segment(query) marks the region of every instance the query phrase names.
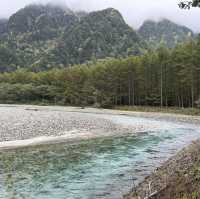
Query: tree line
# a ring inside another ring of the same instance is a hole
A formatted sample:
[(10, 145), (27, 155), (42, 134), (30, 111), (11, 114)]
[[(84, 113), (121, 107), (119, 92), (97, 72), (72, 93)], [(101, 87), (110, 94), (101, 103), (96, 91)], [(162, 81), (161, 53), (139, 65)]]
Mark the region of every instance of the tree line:
[(68, 67), (61, 69), (55, 69), (39, 72), (35, 72), (23, 69), (19, 69), (13, 72), (0, 73), (0, 103), (43, 103), (65, 105), (76, 105), (81, 106), (92, 105), (100, 107), (109, 107), (117, 105), (137, 105), (160, 106), (193, 107), (198, 105), (200, 98), (200, 37), (197, 40), (178, 45), (177, 47), (171, 50), (161, 46), (158, 50), (149, 52), (143, 55), (137, 56), (131, 56), (127, 58), (119, 59), (112, 59), (110, 58), (96, 61), (94, 60), (85, 64)]

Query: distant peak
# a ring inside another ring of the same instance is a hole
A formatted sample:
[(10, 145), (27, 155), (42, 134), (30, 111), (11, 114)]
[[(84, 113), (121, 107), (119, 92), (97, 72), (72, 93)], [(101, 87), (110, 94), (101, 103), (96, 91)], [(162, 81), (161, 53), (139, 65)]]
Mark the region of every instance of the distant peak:
[(152, 24), (165, 23), (175, 23), (171, 21), (170, 20), (165, 18), (162, 18), (158, 20), (148, 19), (143, 22), (143, 24)]
[(117, 10), (113, 8), (106, 8), (108, 9), (98, 10), (100, 11), (95, 11), (90, 13), (90, 16), (101, 15), (103, 16), (101, 17), (106, 17), (111, 19), (113, 20), (117, 20), (121, 22), (125, 23), (125, 22), (121, 13)]
[(162, 18), (157, 22), (159, 23), (163, 23), (174, 24), (178, 24), (166, 18)]
[(155, 26), (164, 25), (166, 24), (167, 26), (167, 24), (170, 25), (182, 27), (188, 28), (186, 27), (185, 26), (178, 23), (172, 21), (166, 18), (160, 18), (159, 20), (155, 20), (149, 19), (144, 21), (141, 27), (143, 26), (150, 25), (155, 25), (153, 26), (157, 25)]
[(120, 15), (122, 17), (121, 13), (116, 9), (112, 8), (108, 8), (101, 11), (108, 13), (106, 14), (116, 15)]
[(153, 47), (151, 48), (155, 48), (159, 47), (160, 44), (165, 43), (168, 48), (173, 48), (178, 44), (176, 43), (181, 43), (185, 41), (192, 36), (193, 36), (193, 31), (188, 28), (182, 25), (176, 23), (165, 18), (161, 18), (160, 20), (156, 21), (150, 20), (146, 20), (143, 24), (139, 29), (139, 34)]
[(111, 7), (109, 8), (104, 9), (105, 11), (112, 12), (120, 12), (118, 10)]

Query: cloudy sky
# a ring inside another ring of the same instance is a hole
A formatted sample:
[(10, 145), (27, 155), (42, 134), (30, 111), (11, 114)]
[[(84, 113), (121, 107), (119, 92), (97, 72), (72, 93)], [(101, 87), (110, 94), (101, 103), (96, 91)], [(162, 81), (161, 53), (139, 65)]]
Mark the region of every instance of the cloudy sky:
[(0, 17), (7, 17), (14, 13), (19, 9), (31, 3), (38, 3), (36, 2), (45, 3), (50, 2), (62, 4), (66, 3), (69, 7), (78, 10), (85, 10), (89, 11), (98, 10), (109, 7), (112, 7), (117, 9), (122, 13), (128, 24), (134, 27), (135, 29), (139, 27), (144, 20), (149, 19), (159, 20), (161, 18), (167, 18), (176, 22), (187, 26), (191, 28), (196, 32), (200, 32), (200, 8), (194, 8), (190, 10), (180, 10), (177, 5), (181, 0), (7, 0), (5, 1), (1, 0), (0, 13)]

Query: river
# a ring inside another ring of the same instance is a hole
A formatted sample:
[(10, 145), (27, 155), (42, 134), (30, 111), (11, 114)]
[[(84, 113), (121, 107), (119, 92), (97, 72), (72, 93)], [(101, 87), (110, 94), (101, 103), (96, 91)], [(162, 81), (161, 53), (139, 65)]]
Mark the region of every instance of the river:
[[(193, 140), (200, 138), (200, 132), (198, 127), (194, 125), (185, 124), (178, 124), (162, 121), (160, 124), (162, 128), (152, 131), (150, 127), (148, 131), (121, 136), (116, 136), (97, 138), (71, 143), (56, 144), (10, 150), (0, 151), (0, 198), (3, 199), (93, 199), (119, 199), (135, 185), (142, 180), (156, 168), (169, 158), (177, 153), (177, 151), (188, 145)], [(114, 116), (110, 119), (116, 122), (125, 125), (136, 123), (144, 123), (148, 122), (153, 124), (152, 119), (147, 119), (134, 117), (120, 116)]]

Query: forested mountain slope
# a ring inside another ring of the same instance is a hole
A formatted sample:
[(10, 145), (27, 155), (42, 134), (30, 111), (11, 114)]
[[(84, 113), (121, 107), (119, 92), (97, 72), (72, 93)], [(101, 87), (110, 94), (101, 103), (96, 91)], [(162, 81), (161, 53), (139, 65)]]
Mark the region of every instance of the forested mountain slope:
[(24, 36), (25, 41), (33, 42), (36, 41), (52, 39), (52, 38), (57, 37), (62, 30), (64, 27), (64, 29), (68, 28), (72, 25), (78, 20), (77, 18), (72, 11), (66, 8), (62, 8), (57, 6), (54, 6), (49, 4), (45, 6), (39, 5), (31, 5), (24, 8), (18, 11), (18, 12), (11, 16), (8, 22), (8, 27), (9, 33), (11, 33), (15, 35), (15, 36), (19, 36), (19, 34)]
[(159, 47), (159, 46), (164, 44), (165, 45), (169, 48), (173, 48), (179, 43), (185, 42), (191, 39), (194, 35), (194, 33), (188, 28), (184, 26), (179, 25), (170, 21), (166, 19), (164, 19), (158, 22), (157, 22), (149, 20), (145, 21), (138, 31), (139, 35), (151, 46), (149, 47), (155, 48)]
[(130, 55), (139, 54), (146, 48), (145, 44), (134, 30), (127, 25), (119, 12), (112, 8), (100, 11), (90, 13), (80, 12), (74, 12), (69, 9), (47, 4), (49, 5), (30, 5), (20, 10), (10, 17), (8, 21), (0, 21), (0, 51), (4, 51), (0, 56), (0, 71), (7, 71), (14, 70), (20, 67), (30, 68), (36, 71), (39, 70), (45, 70), (54, 67), (62, 67), (79, 63), (83, 63), (92, 59), (96, 59), (110, 57), (118, 57)]
[[(66, 30), (62, 38), (63, 42), (59, 44), (57, 48), (56, 48), (51, 52), (50, 56), (53, 55), (57, 57), (57, 62), (63, 58), (63, 62), (65, 65), (77, 63), (76, 64), (82, 63), (89, 60), (95, 59), (99, 59), (107, 57), (115, 57), (133, 55), (140, 54), (145, 47), (145, 45), (135, 31), (126, 24), (123, 18), (119, 12), (114, 9), (111, 8), (104, 10), (90, 13), (73, 26)], [(56, 60), (54, 56), (54, 60)]]
[(75, 12), (66, 7), (62, 7), (48, 4), (46, 5), (30, 5), (20, 10), (14, 14), (7, 20), (4, 19), (0, 20), (0, 72), (8, 71), (13, 71), (19, 68), (27, 68), (33, 71), (47, 70), (53, 68), (61, 68), (76, 64), (81, 64), (92, 60), (103, 59), (110, 57), (126, 57), (130, 55), (141, 55), (148, 49), (153, 49), (157, 48), (164, 43), (167, 47), (172, 48), (178, 43), (190, 40), (193, 36), (193, 32), (189, 29), (183, 26), (178, 25), (166, 19), (157, 23), (152, 21), (146, 21), (137, 32), (126, 24), (121, 14), (117, 10), (110, 8), (103, 10), (89, 13), (83, 12)]

